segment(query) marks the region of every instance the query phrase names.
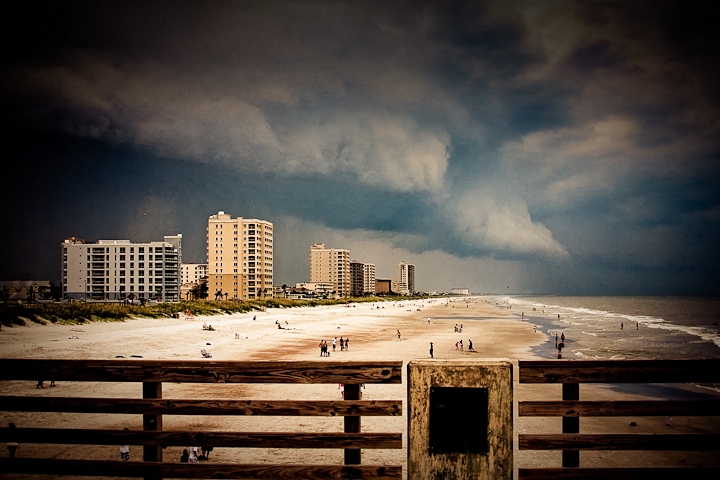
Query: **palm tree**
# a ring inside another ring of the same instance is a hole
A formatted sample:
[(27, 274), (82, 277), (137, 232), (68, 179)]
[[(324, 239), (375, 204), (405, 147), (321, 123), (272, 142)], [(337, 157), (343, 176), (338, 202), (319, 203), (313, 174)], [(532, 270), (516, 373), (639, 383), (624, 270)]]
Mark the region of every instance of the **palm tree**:
[(217, 301), (222, 299), (223, 294), (222, 290), (218, 290), (215, 295), (215, 300)]

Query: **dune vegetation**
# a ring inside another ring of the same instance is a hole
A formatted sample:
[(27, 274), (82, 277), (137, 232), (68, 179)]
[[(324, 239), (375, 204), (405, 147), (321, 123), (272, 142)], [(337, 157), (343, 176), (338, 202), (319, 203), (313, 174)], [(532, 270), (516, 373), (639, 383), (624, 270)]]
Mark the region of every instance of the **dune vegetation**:
[(405, 300), (417, 297), (359, 297), (361, 298), (335, 299), (294, 300), (276, 298), (241, 301), (213, 301), (209, 300), (183, 301), (175, 303), (161, 303), (154, 305), (145, 305), (125, 303), (97, 303), (91, 302), (11, 304), (0, 304), (0, 323), (6, 326), (24, 325), (28, 322), (43, 324), (53, 323), (60, 324), (74, 324), (101, 321), (122, 321), (133, 318), (169, 318), (176, 314), (184, 315), (184, 312), (189, 311), (194, 315), (218, 315), (262, 311), (268, 308), (312, 307), (316, 306), (401, 300)]

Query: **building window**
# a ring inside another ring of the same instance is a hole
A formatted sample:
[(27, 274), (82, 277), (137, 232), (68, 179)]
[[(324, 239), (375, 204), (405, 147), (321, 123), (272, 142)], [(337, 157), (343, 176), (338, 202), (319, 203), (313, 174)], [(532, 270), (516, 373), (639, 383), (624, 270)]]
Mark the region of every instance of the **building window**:
[[(120, 253), (125, 253), (125, 247), (120, 247)], [(124, 257), (123, 258), (124, 260)]]
[[(138, 249), (138, 253), (144, 253), (144, 247), (139, 247)], [(141, 258), (140, 258), (141, 260), (143, 259)]]

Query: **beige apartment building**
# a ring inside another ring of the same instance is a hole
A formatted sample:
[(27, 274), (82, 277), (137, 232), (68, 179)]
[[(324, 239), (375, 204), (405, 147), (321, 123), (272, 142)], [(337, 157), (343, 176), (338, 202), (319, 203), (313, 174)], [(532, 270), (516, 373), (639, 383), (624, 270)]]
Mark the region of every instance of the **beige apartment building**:
[(273, 223), (257, 219), (234, 218), (221, 211), (209, 217), (207, 231), (207, 270), (209, 299), (216, 299), (221, 292), (223, 299), (249, 299), (273, 297)]
[(403, 261), (401, 261), (398, 266), (398, 277), (393, 282), (393, 291), (403, 294), (411, 294), (415, 292), (415, 266), (412, 264), (408, 264)]
[(350, 254), (349, 250), (343, 249), (325, 248), (324, 244), (318, 243), (310, 247), (310, 282), (319, 283), (332, 283), (337, 296), (348, 297), (351, 293), (351, 283)]

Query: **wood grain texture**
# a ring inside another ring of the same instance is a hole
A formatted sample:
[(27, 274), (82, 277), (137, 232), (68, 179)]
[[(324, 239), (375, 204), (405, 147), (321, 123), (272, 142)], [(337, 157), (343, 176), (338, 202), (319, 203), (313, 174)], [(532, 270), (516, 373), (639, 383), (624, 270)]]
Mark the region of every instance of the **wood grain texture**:
[(89, 413), (124, 414), (191, 415), (284, 416), (402, 416), (402, 400), (339, 401), (267, 400), (210, 400), (164, 399), (84, 398), (0, 396), (0, 408), (4, 411)]
[(519, 416), (575, 416), (579, 417), (586, 416), (705, 416), (720, 415), (720, 401), (710, 401), (564, 401), (533, 401), (519, 402)]
[(402, 362), (354, 362), (332, 361), (279, 362), (188, 361), (148, 360), (59, 360), (37, 359), (0, 359), (0, 380), (33, 380), (126, 382), (232, 383), (330, 384), (334, 383), (357, 384), (402, 384)]
[(656, 450), (679, 451), (705, 451), (720, 450), (720, 434), (554, 434), (542, 435), (520, 434), (519, 439), (519, 449), (524, 450)]
[(12, 430), (4, 426), (0, 431), (0, 442), (16, 441), (20, 443), (54, 444), (118, 445), (177, 446), (198, 445), (218, 447), (259, 448), (346, 448), (379, 449), (402, 449), (402, 433), (291, 433), (196, 431), (153, 431), (131, 430), (69, 429), (27, 428), (17, 428)]
[(0, 458), (0, 471), (10, 473), (21, 473), (78, 476), (107, 476), (130, 477), (203, 478), (248, 479), (288, 479), (309, 478), (323, 480), (368, 479), (398, 479), (402, 477), (402, 466), (359, 465), (355, 466), (335, 465), (294, 465), (254, 464), (214, 464), (156, 463), (80, 460), (41, 459), (37, 458)]
[(649, 468), (641, 467), (629, 468), (557, 468), (519, 469), (519, 480), (552, 480), (575, 479), (606, 479), (610, 478), (614, 480), (636, 480), (645, 479), (649, 480), (668, 479), (682, 479), (687, 478), (695, 480), (715, 480), (720, 477), (720, 468), (716, 467), (699, 468), (695, 467), (653, 467)]
[(701, 360), (610, 360), (606, 361), (586, 360), (557, 360), (519, 361), (519, 383), (675, 383), (704, 382), (713, 383), (720, 382), (720, 359), (703, 359)]

